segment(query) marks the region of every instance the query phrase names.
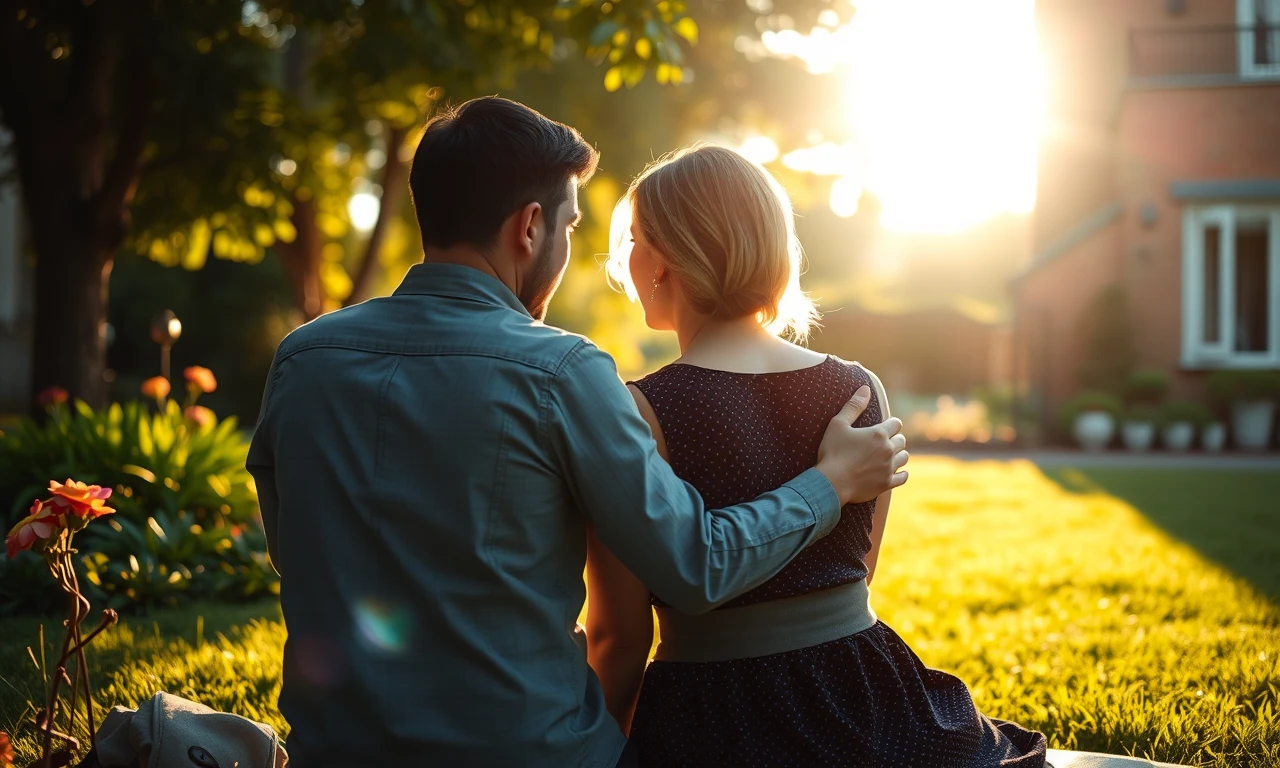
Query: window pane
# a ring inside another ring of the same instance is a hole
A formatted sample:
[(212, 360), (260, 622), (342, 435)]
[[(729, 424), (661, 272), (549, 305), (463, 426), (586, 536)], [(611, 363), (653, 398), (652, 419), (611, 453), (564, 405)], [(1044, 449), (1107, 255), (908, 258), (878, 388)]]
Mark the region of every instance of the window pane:
[(1234, 350), (1244, 352), (1268, 352), (1270, 322), (1268, 295), (1270, 282), (1268, 250), (1268, 224), (1264, 221), (1238, 221), (1236, 229), (1235, 242), (1236, 256), (1235, 285), (1235, 331)]
[(1217, 343), (1221, 340), (1220, 321), (1221, 317), (1220, 290), (1221, 258), (1220, 250), (1221, 230), (1218, 226), (1208, 226), (1204, 232), (1203, 316), (1202, 341), (1207, 344)]

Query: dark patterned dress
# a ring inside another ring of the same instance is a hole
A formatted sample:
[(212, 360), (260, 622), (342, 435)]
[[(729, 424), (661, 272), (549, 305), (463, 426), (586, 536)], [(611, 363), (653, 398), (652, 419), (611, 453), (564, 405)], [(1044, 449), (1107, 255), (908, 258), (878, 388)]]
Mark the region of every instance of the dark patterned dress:
[[(643, 766), (710, 768), (714, 766), (853, 766), (873, 768), (1002, 766), (1039, 768), (1045, 764), (1046, 742), (1041, 734), (980, 715), (963, 681), (947, 673), (927, 668), (891, 628), (880, 622), (865, 631), (819, 645), (761, 657), (709, 662), (654, 661), (647, 667), (631, 733)], [(635, 383), (655, 410), (675, 473), (697, 488), (711, 509), (746, 502), (779, 486), (813, 466), (826, 425), (859, 386), (871, 383), (867, 371), (833, 357), (814, 367), (781, 373), (743, 374), (672, 364)], [(846, 505), (834, 531), (808, 548), (770, 581), (724, 605), (720, 610), (798, 596), (864, 579), (875, 503)], [(856, 426), (874, 425), (883, 419), (875, 394)]]

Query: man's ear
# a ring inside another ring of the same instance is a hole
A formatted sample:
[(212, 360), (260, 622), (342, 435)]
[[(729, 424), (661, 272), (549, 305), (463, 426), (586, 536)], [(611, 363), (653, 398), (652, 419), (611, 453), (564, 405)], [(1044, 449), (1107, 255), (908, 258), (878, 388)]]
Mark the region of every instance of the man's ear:
[(547, 236), (545, 221), (540, 203), (532, 202), (517, 211), (515, 215), (515, 230), (517, 242), (517, 249), (521, 257), (532, 258), (536, 252), (540, 238)]

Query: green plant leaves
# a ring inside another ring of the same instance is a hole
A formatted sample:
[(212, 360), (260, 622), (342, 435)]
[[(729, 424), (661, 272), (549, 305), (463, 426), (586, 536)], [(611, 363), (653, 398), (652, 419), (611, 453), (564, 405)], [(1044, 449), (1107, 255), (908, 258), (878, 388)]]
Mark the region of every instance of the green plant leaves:
[[(276, 583), (259, 525), (256, 491), (244, 464), (248, 444), (232, 418), (202, 428), (185, 418), (179, 404), (169, 400), (158, 413), (148, 403), (130, 402), (95, 411), (81, 403), (54, 409), (43, 425), (27, 419), (0, 435), (0, 499), (12, 499), (1, 521), (7, 528), (23, 515), (33, 499), (45, 494), (49, 480), (72, 478), (114, 489), (110, 504), (118, 511), (77, 537), (82, 582), (113, 608), (176, 605), (191, 597), (246, 598), (274, 592)], [(0, 593), (0, 614), (57, 606), (6, 592)], [(6, 581), (15, 567), (5, 563), (0, 570)], [(59, 600), (55, 590), (46, 599)]]

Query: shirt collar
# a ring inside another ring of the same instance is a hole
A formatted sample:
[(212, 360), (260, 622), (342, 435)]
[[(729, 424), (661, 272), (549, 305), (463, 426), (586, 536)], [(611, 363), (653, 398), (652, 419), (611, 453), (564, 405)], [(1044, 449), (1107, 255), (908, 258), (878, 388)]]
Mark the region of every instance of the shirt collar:
[(459, 264), (431, 263), (421, 263), (412, 267), (392, 295), (424, 295), (448, 297), (474, 301), (501, 307), (506, 307), (528, 315), (528, 311), (506, 285), (496, 278), (472, 267)]

